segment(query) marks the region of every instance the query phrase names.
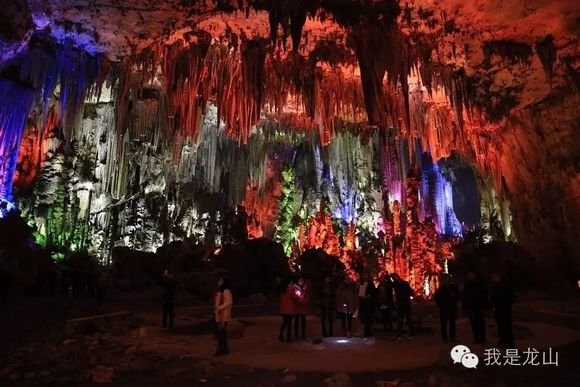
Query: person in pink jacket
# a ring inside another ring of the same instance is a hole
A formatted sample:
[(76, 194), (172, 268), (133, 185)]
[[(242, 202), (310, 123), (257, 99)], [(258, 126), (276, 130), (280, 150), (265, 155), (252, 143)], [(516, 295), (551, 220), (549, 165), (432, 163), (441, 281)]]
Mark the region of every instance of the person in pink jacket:
[(285, 291), (281, 294), (280, 303), (280, 314), (282, 317), (282, 324), (280, 328), (279, 337), (279, 341), (284, 341), (284, 331), (286, 331), (286, 336), (285, 340), (290, 343), (291, 339), (291, 331), (292, 319), (295, 317), (296, 313), (293, 296), (294, 292), (294, 285), (291, 280), (286, 287), (281, 287)]
[(228, 322), (231, 320), (231, 312), (233, 304), (233, 299), (232, 294), (225, 280), (222, 276), (218, 281), (218, 290), (215, 295), (214, 300), (214, 316), (216, 324), (216, 328), (217, 350), (214, 356), (221, 356), (229, 353), (229, 350), (226, 331)]
[(301, 338), (304, 339), (306, 338), (306, 316), (308, 313), (308, 306), (310, 299), (310, 290), (308, 285), (302, 276), (300, 276), (294, 285), (293, 297), (295, 310), (296, 314), (294, 325), (295, 333), (295, 337), (298, 338), (299, 336), (299, 329), (300, 327)]

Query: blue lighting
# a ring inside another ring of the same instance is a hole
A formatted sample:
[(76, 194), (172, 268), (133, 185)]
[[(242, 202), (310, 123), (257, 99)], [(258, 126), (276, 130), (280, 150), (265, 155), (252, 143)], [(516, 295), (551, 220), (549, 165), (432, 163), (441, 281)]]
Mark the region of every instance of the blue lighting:
[(12, 198), (12, 192), (13, 178), (17, 163), (20, 144), (24, 127), (33, 102), (34, 94), (34, 90), (5, 79), (0, 79), (0, 199), (11, 202)]
[(438, 164), (433, 162), (430, 154), (424, 152), (421, 162), (422, 169), (421, 184), (421, 204), (422, 214), (424, 218), (430, 217), (436, 226), (437, 232), (444, 235), (453, 237), (462, 235), (462, 227), (455, 214), (453, 207), (452, 185), (441, 172)]

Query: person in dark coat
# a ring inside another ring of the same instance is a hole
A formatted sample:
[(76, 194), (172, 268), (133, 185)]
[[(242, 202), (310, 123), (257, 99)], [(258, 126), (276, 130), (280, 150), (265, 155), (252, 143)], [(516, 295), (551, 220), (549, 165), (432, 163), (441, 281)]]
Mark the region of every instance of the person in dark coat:
[(474, 343), (479, 344), (483, 344), (486, 342), (485, 319), (485, 310), (487, 307), (487, 290), (483, 281), (479, 278), (473, 272), (469, 272), (463, 290), (463, 303), (462, 307), (470, 322), (474, 339)]
[(301, 275), (294, 284), (294, 290), (293, 294), (294, 306), (296, 314), (294, 320), (295, 337), (298, 338), (299, 334), (302, 339), (306, 339), (306, 316), (309, 310), (310, 294), (310, 290), (308, 285)]
[(395, 307), (394, 302), (393, 283), (390, 276), (387, 272), (381, 282), (378, 289), (380, 310), (383, 324), (385, 331), (393, 331), (393, 315)]
[(344, 337), (350, 338), (352, 331), (352, 321), (358, 302), (356, 288), (356, 284), (346, 283), (343, 282), (337, 290), (336, 303), (336, 311), (341, 320), (342, 329)]
[(506, 277), (496, 274), (492, 274), (492, 283), (490, 299), (493, 310), (498, 332), (499, 340), (499, 346), (505, 348), (514, 348), (514, 337), (512, 319), (512, 308), (515, 298), (514, 291), (510, 283)]
[(409, 339), (414, 338), (414, 331), (412, 311), (412, 305), (411, 301), (415, 294), (408, 281), (406, 281), (401, 279), (397, 273), (392, 274), (393, 286), (395, 297), (397, 313), (397, 334), (399, 341), (402, 337), (402, 333), (403, 323), (406, 321), (408, 328)]
[(162, 328), (171, 328), (173, 327), (176, 284), (175, 279), (172, 273), (167, 270), (165, 270), (162, 277), (163, 285), (163, 289), (162, 302), (163, 306), (162, 319)]
[(330, 276), (326, 276), (324, 282), (321, 296), (320, 315), (322, 327), (322, 333), (323, 337), (333, 337), (333, 330), (335, 316), (336, 300), (336, 290), (333, 282)]
[(451, 277), (445, 274), (442, 278), (442, 283), (435, 293), (434, 298), (439, 310), (441, 329), (441, 336), (444, 342), (450, 341), (455, 342), (456, 327), (457, 305), (460, 296), (458, 287), (453, 283)]
[(365, 276), (361, 277), (361, 281), (359, 287), (359, 307), (358, 316), (361, 322), (364, 326), (364, 337), (372, 337), (372, 329), (376, 305), (377, 291), (369, 272)]

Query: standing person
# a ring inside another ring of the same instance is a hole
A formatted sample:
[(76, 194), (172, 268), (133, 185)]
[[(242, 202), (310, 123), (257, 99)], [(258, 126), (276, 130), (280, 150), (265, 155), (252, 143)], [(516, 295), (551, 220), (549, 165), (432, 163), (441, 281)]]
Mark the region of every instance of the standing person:
[(376, 304), (376, 289), (370, 273), (366, 273), (366, 275), (361, 278), (359, 289), (359, 318), (364, 326), (364, 337), (372, 337), (372, 329)]
[(296, 315), (294, 320), (295, 338), (299, 338), (299, 332), (302, 339), (306, 339), (306, 315), (308, 312), (308, 305), (310, 297), (310, 292), (309, 287), (302, 276), (300, 276), (294, 285), (294, 291), (293, 296)]
[(176, 284), (173, 274), (168, 271), (170, 270), (165, 270), (162, 277), (163, 287), (162, 304), (163, 302), (162, 327), (165, 328), (171, 328), (173, 327)]
[(455, 341), (457, 309), (457, 303), (459, 299), (459, 290), (450, 277), (450, 275), (443, 275), (442, 280), (442, 284), (435, 293), (434, 298), (439, 310), (441, 329), (441, 336), (443, 341), (446, 342), (449, 340), (453, 342)]
[(474, 272), (469, 272), (463, 290), (463, 303), (462, 307), (466, 314), (470, 322), (473, 334), (475, 344), (483, 344), (486, 342), (485, 321), (485, 310), (487, 306), (487, 291), (482, 280), (476, 276)]
[(293, 297), (294, 291), (294, 287), (292, 281), (289, 281), (282, 293), (280, 299), (280, 308), (279, 312), (282, 317), (282, 323), (280, 328), (279, 337), (279, 341), (284, 341), (284, 332), (286, 332), (286, 336), (285, 340), (290, 343), (291, 339), (291, 330), (292, 320), (295, 314), (294, 302)]
[(414, 335), (414, 331), (412, 309), (412, 305), (411, 301), (415, 294), (408, 281), (406, 281), (401, 279), (397, 273), (392, 274), (397, 313), (397, 337), (400, 341), (402, 337), (402, 330), (404, 321), (406, 321), (408, 328), (409, 339), (413, 339)]
[(380, 310), (383, 324), (385, 331), (393, 331), (393, 316), (394, 308), (393, 287), (393, 283), (388, 271), (384, 277), (383, 277), (378, 289)]
[(498, 274), (492, 274), (492, 283), (490, 299), (493, 310), (498, 332), (499, 340), (499, 346), (506, 348), (514, 348), (514, 338), (512, 318), (512, 308), (515, 298), (514, 291), (509, 281), (505, 276), (501, 276)]
[(330, 276), (326, 276), (324, 280), (321, 299), (321, 315), (322, 331), (323, 337), (333, 337), (333, 329), (335, 313), (336, 301), (336, 293), (335, 289), (334, 284)]
[(352, 333), (352, 320), (356, 309), (357, 301), (357, 294), (353, 284), (345, 283), (343, 282), (338, 290), (336, 298), (336, 309), (338, 314), (341, 319), (341, 323), (344, 336), (350, 338)]
[(216, 293), (214, 300), (214, 316), (217, 327), (216, 339), (217, 337), (217, 348), (215, 356), (219, 356), (230, 353), (229, 352), (227, 337), (227, 325), (231, 318), (231, 312), (233, 305), (233, 297), (228, 285), (224, 277), (221, 277), (218, 281), (218, 290)]

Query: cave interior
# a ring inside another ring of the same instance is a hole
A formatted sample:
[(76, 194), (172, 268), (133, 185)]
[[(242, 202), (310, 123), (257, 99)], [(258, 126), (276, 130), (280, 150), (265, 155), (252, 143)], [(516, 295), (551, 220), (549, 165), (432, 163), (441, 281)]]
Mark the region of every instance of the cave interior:
[(294, 270), (304, 252), (317, 248), (341, 262), (350, 277), (357, 278), (373, 255), (375, 273), (398, 272), (419, 292), (428, 296), (454, 257), (454, 250), (468, 239), (483, 245), (497, 242), (519, 244), (549, 278), (580, 277), (580, 182), (578, 1), (502, 0), (450, 1), (428, 0), (163, 0), (15, 0), (3, 5), (0, 20), (0, 215), (5, 219), (16, 213), (29, 225), (35, 243), (58, 260), (80, 250), (109, 265), (115, 247), (151, 253), (174, 241), (188, 241), (214, 249), (265, 237), (278, 243)]

